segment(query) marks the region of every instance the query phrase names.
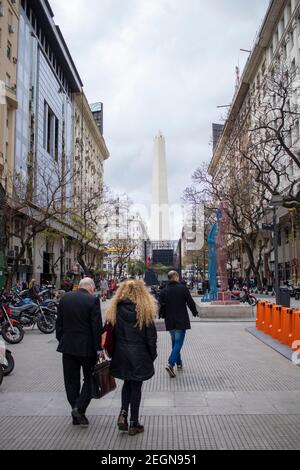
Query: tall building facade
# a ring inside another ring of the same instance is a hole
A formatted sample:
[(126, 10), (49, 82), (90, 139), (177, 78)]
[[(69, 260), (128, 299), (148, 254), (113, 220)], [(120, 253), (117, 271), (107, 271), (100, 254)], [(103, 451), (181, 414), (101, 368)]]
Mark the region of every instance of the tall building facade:
[(133, 241), (135, 245), (135, 249), (132, 255), (132, 259), (139, 261), (145, 261), (145, 242), (149, 240), (148, 232), (145, 221), (144, 221), (139, 213), (129, 215), (129, 236)]
[[(7, 67), (5, 93), (5, 105), (17, 109), (11, 119), (15, 124), (11, 146), (1, 134), (2, 122), (0, 132), (0, 149), (4, 146), (7, 155), (11, 153), (10, 164), (13, 177), (26, 184), (29, 197), (37, 209), (43, 207), (45, 194), (52, 191), (59, 182), (58, 175), (67, 175), (68, 183), (63, 187), (59, 196), (62, 204), (71, 210), (85, 202), (86, 195), (93, 193), (103, 186), (103, 163), (109, 156), (108, 150), (83, 91), (83, 84), (59, 27), (54, 23), (54, 15), (48, 0), (21, 0), (20, 2), (6, 1), (0, 3), (5, 16), (0, 19), (5, 18), (12, 27), (3, 27), (3, 32), (0, 37), (8, 41), (5, 49), (5, 63)], [(54, 281), (58, 286), (66, 275), (80, 275), (81, 271), (77, 258), (78, 250), (78, 234), (69, 216), (64, 216), (59, 220), (49, 219), (44, 231), (37, 234), (27, 248), (23, 259), (19, 262), (15, 280), (24, 281), (34, 277), (41, 283), (45, 281)], [(14, 261), (20, 250), (22, 238), (32, 228), (26, 224), (26, 217), (21, 213), (14, 218), (14, 236), (11, 237), (6, 255), (8, 268), (14, 265)], [(94, 246), (85, 255), (89, 266), (95, 258)], [(10, 123), (10, 119), (5, 116), (5, 132)], [(45, 188), (45, 176), (51, 186)], [(1, 176), (1, 150), (0, 152), (0, 178)], [(4, 49), (0, 46), (0, 54), (4, 53)], [(4, 70), (1, 61), (0, 74)], [(14, 14), (12, 21), (10, 11)]]
[(7, 198), (11, 197), (13, 189), (12, 182), (12, 177), (14, 169), (15, 141), (15, 116), (18, 105), (16, 92), (17, 88), (17, 75), (18, 43), (19, 1), (2, 0), (0, 3), (0, 289), (4, 287), (5, 279), (6, 234), (4, 228), (4, 220)]
[[(109, 157), (109, 153), (105, 142), (94, 116), (93, 110), (90, 106), (84, 93), (74, 95), (74, 141), (75, 145), (74, 162), (74, 171), (76, 175), (75, 188), (74, 186), (75, 203), (79, 208), (87, 202), (87, 198), (91, 198), (93, 194), (99, 194), (103, 186), (104, 172), (104, 163)], [(99, 199), (99, 204), (102, 202)]]
[[(230, 186), (230, 172), (236, 172), (240, 165), (240, 159), (229, 154), (227, 144), (234, 139), (237, 126), (249, 122), (251, 127), (251, 118), (262, 103), (270, 102), (270, 107), (276, 108), (276, 96), (269, 91), (266, 81), (268, 77), (272, 76), (279, 64), (286, 64), (287, 69), (293, 73), (300, 68), (300, 0), (271, 0), (267, 12), (253, 49), (247, 63), (234, 97), (222, 134), (215, 146), (209, 169), (209, 173), (216, 181), (220, 180)], [(281, 282), (292, 280), (296, 282), (300, 277), (300, 222), (299, 209), (288, 210), (282, 207), (277, 211), (279, 228), (279, 276)], [(264, 243), (265, 247), (261, 255), (259, 270), (261, 278), (272, 284), (275, 266), (273, 243), (269, 232), (261, 231), (257, 247), (254, 252), (254, 257), (257, 261), (259, 244)], [(245, 276), (249, 265), (243, 243), (235, 239), (230, 246), (230, 267), (233, 274)], [(284, 194), (290, 183), (300, 179), (299, 167), (289, 161), (288, 156), (283, 156), (281, 163), (287, 166), (287, 176), (280, 178), (280, 190)], [(300, 120), (296, 120), (294, 127), (287, 136), (288, 145), (300, 158)], [(300, 106), (300, 95), (296, 93), (290, 100), (295, 100), (295, 105)], [(272, 212), (261, 222), (272, 222)], [(251, 183), (248, 189), (250, 199), (252, 195)], [(287, 79), (289, 72), (284, 72)]]
[(170, 240), (170, 218), (169, 203), (168, 190), (167, 173), (166, 150), (166, 146), (165, 139), (160, 130), (154, 141), (154, 157), (153, 164), (152, 187), (151, 225), (151, 231), (150, 235), (152, 240), (157, 241)]
[(18, 105), (17, 94), (17, 73), (18, 51), (19, 13), (19, 1), (3, 0), (0, 3), (0, 183), (7, 193), (11, 195), (12, 189), (12, 177), (14, 169), (15, 141), (15, 116)]

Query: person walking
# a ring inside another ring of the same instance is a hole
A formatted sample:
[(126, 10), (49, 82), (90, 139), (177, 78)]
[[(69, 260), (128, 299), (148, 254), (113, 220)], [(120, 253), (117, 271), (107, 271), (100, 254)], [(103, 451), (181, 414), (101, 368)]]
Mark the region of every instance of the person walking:
[[(154, 321), (156, 315), (157, 307), (155, 302), (142, 281), (138, 280), (129, 280), (120, 285), (106, 313), (106, 319), (113, 327), (115, 344), (111, 365), (111, 373), (113, 377), (123, 380), (121, 411), (117, 423), (120, 431), (128, 431), (129, 435), (133, 436), (144, 431), (144, 427), (139, 423), (139, 411), (141, 400), (143, 382), (148, 380), (155, 374), (154, 363), (157, 356), (157, 333)], [(129, 406), (130, 408), (130, 426), (128, 420)]]
[(40, 297), (39, 294), (40, 290), (38, 285), (36, 279), (32, 279), (29, 285), (29, 291), (28, 295), (31, 300), (35, 302), (38, 301), (39, 301)]
[[(93, 280), (89, 278), (83, 278), (80, 283), (78, 291), (66, 293), (62, 298), (59, 304), (56, 326), (56, 337), (59, 342), (57, 351), (62, 353), (64, 380), (67, 397), (72, 409), (73, 425), (80, 425), (84, 427), (88, 426), (89, 422), (85, 415), (87, 409), (91, 401), (92, 395), (92, 388), (91, 388), (93, 368), (97, 361), (97, 354), (102, 355), (101, 336), (103, 329), (100, 302), (94, 295), (95, 289), (95, 285)], [(81, 389), (81, 368), (83, 372), (84, 382)]]
[(100, 283), (101, 299), (105, 302), (107, 300), (108, 284), (107, 280), (104, 278), (103, 278)]
[(181, 355), (181, 350), (183, 346), (187, 330), (191, 329), (191, 326), (187, 306), (189, 307), (194, 317), (199, 316), (196, 305), (191, 296), (189, 289), (181, 284), (179, 275), (175, 270), (168, 273), (169, 285), (161, 292), (159, 301), (160, 305), (159, 317), (165, 319), (166, 330), (170, 332), (172, 343), (172, 351), (167, 363), (166, 369), (171, 378), (175, 378), (176, 374), (174, 368), (177, 364), (177, 370), (181, 371), (183, 369), (183, 365)]

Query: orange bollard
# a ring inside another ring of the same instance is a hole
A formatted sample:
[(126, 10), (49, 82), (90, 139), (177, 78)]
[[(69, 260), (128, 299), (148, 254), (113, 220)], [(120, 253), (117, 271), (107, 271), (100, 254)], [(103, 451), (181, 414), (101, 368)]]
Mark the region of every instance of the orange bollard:
[(269, 335), (271, 334), (273, 311), (273, 305), (269, 303), (267, 303), (267, 305), (265, 307), (265, 318), (263, 330), (267, 335)]
[(295, 347), (292, 349), (297, 350), (299, 349), (300, 337), (300, 311), (298, 310), (294, 312), (294, 320), (293, 325), (294, 329), (293, 334), (293, 343), (295, 343)]
[(257, 329), (261, 329), (262, 318), (263, 314), (263, 302), (259, 301), (257, 303), (257, 308), (256, 323), (256, 327)]
[(256, 326), (259, 330), (263, 331), (264, 327), (265, 319), (265, 309), (267, 302), (263, 301), (262, 302), (258, 302), (257, 307), (257, 317)]
[(273, 312), (272, 316), (272, 320), (271, 335), (273, 339), (277, 339), (278, 340), (280, 336), (282, 328), (282, 306), (272, 304), (272, 308)]
[(282, 308), (282, 330), (280, 334), (279, 340), (284, 344), (290, 347), (291, 347), (293, 341), (293, 337), (294, 315), (294, 310), (290, 308), (284, 308), (286, 307)]

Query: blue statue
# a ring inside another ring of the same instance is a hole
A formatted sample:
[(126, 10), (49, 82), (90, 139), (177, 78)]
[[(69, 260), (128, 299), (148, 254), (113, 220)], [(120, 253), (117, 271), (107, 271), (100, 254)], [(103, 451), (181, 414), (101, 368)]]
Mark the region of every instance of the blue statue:
[[(208, 236), (208, 240), (209, 256), (208, 265), (210, 292), (206, 292), (202, 300), (204, 302), (212, 302), (218, 300), (217, 276), (217, 254), (216, 241), (218, 233), (218, 228), (219, 224), (217, 222), (213, 224)], [(222, 216), (221, 212), (217, 210), (217, 216), (218, 222)]]

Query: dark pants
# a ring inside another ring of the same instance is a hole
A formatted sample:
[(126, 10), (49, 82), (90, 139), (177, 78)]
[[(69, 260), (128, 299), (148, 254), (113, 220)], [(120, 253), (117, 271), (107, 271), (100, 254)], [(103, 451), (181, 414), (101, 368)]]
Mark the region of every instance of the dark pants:
[(182, 365), (181, 352), (183, 345), (186, 333), (186, 331), (184, 330), (172, 330), (170, 332), (172, 343), (172, 351), (170, 356), (168, 362), (171, 367), (175, 367), (175, 364), (180, 365)]
[[(91, 381), (93, 369), (96, 362), (96, 358), (86, 357), (78, 357), (67, 354), (63, 354), (63, 366), (65, 387), (68, 400), (73, 410), (76, 407), (80, 413), (85, 414), (91, 400)], [(83, 371), (84, 382), (81, 389), (81, 367)]]
[(142, 391), (142, 386), (143, 382), (125, 381), (123, 386), (122, 393), (122, 409), (128, 413), (129, 407), (130, 404), (130, 408), (131, 416), (130, 421), (133, 422), (138, 423), (139, 419), (139, 410), (141, 401)]

